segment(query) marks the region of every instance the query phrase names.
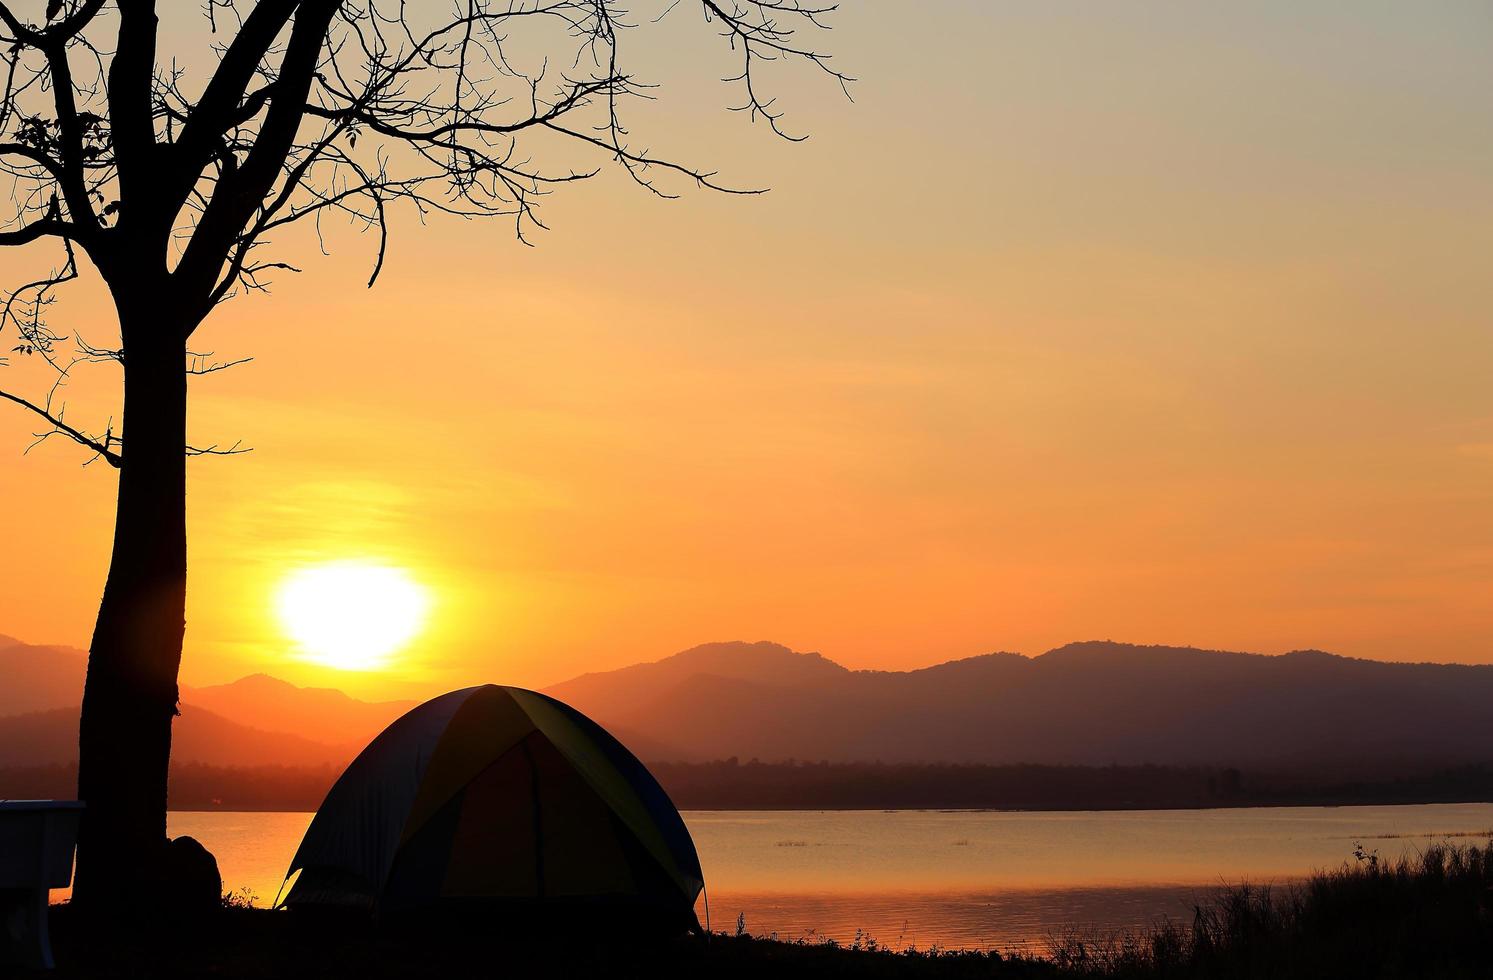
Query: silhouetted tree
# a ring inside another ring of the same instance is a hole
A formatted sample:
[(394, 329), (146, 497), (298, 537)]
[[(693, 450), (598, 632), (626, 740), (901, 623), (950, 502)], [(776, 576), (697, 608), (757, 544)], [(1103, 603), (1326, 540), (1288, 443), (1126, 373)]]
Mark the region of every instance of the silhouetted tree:
[[(591, 176), (595, 169), (553, 168), (563, 146), (617, 165), (648, 191), (670, 197), (674, 180), (738, 194), (707, 172), (637, 148), (622, 121), (627, 103), (649, 93), (618, 53), (629, 28), (693, 10), (729, 61), (728, 77), (742, 92), (739, 108), (788, 138), (758, 76), (763, 63), (793, 59), (818, 68), (843, 86), (848, 80), (801, 36), (821, 30), (831, 9), (799, 0), (666, 0), (634, 21), (612, 0), (257, 0), (203, 0), (215, 64), (199, 75), (157, 48), (161, 38), (154, 0), (39, 0), (30, 19), (0, 1), (0, 55), (6, 66), (0, 118), (0, 168), (11, 178), (10, 211), (0, 245), (54, 244), (55, 266), (4, 294), (0, 324), (18, 335), (9, 355), (45, 359), (58, 374), (48, 395), (0, 394), (46, 422), (40, 439), (61, 434), (120, 471), (111, 564), (90, 649), (80, 735), (79, 794), (89, 804), (80, 845), (75, 897), (83, 905), (149, 884), (165, 837), (167, 770), (183, 636), (187, 551), (184, 517), (185, 457), (239, 449), (187, 445), (187, 377), (230, 366), (190, 352), (192, 334), (225, 299), (264, 288), (270, 273), (298, 269), (268, 253), (272, 232), (294, 223), (341, 213), (378, 236), (370, 286), (383, 266), (390, 209), (510, 220), (520, 239), (541, 227), (536, 201), (557, 185)], [(117, 313), (118, 345), (96, 346), (48, 321), (58, 290), (86, 270), (81, 254), (108, 286)], [(97, 361), (118, 361), (124, 376), (120, 426), (85, 427), (66, 417), (57, 392), (72, 367)]]

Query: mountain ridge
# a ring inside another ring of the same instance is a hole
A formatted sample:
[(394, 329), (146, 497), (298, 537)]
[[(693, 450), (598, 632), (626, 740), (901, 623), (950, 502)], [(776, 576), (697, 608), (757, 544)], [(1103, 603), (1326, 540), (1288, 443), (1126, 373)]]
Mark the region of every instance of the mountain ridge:
[(358, 750), (398, 717), (419, 703), (405, 700), (367, 701), (355, 698), (336, 688), (299, 686), (265, 673), (254, 673), (225, 684), (181, 688), (183, 707), (190, 705), (209, 710), (225, 717), (251, 717), (260, 727), (282, 717), (295, 728), (272, 727), (331, 745), (346, 745)]
[[(1493, 761), (1493, 666), (1371, 661), (1312, 649), (1276, 655), (1088, 639), (1034, 655), (994, 651), (904, 671), (850, 669), (826, 657), (767, 641), (704, 643), (653, 661), (581, 674), (543, 689), (603, 723), (647, 761), (699, 761), (732, 757), (852, 762), (1083, 765), (1232, 765), (1351, 773), (1369, 766), (1391, 770)], [(225, 684), (182, 688), (183, 722), (206, 732), (245, 730), (234, 737), (278, 744), (295, 759), (345, 760), (412, 705), (413, 701), (364, 702), (335, 688), (302, 687), (259, 672)], [(12, 682), (0, 694), (0, 723), (27, 711), (76, 708), (84, 654), (73, 649), (0, 642), (0, 668)], [(229, 736), (195, 740), (217, 748), (200, 762), (239, 758)], [(16, 745), (26, 742), (12, 724), (3, 729)], [(73, 705), (40, 703), (66, 696)]]
[[(172, 754), (174, 763), (200, 763), (232, 767), (275, 765), (288, 766), (341, 766), (349, 762), (359, 747), (326, 745), (293, 733), (265, 729), (237, 722), (202, 709), (185, 706), (173, 727)], [(0, 766), (37, 766), (70, 764), (77, 761), (78, 708), (72, 706), (0, 717)]]
[(1493, 760), (1493, 666), (1396, 663), (1363, 660), (1315, 650), (1273, 655), (1085, 640), (1032, 657), (1006, 653), (977, 655), (910, 671), (846, 671), (819, 687), (774, 684), (770, 693), (742, 680), (711, 675), (706, 657), (666, 658), (648, 675), (631, 674), (622, 697), (601, 673), (545, 689), (606, 724), (660, 739), (665, 725), (691, 733), (683, 761), (733, 756), (857, 761), (1080, 765), (1133, 764), (1230, 764), (1351, 771), (1366, 766), (1397, 767)]

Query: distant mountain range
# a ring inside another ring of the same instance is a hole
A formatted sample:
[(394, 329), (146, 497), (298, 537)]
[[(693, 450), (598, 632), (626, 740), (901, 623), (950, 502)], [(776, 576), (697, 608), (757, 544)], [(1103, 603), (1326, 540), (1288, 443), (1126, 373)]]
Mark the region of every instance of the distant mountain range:
[[(282, 731), (270, 731), (235, 722), (209, 711), (183, 704), (182, 714), (173, 727), (173, 760), (178, 763), (194, 762), (236, 767), (273, 765), (296, 766), (345, 765), (362, 745), (331, 746)], [(66, 764), (77, 758), (79, 712), (75, 706), (0, 718), (0, 767)]]
[(816, 654), (800, 654), (774, 644), (711, 643), (654, 663), (580, 677), (547, 689), (661, 759), (741, 759), (984, 763), (1221, 765), (1356, 772), (1493, 760), (1493, 667), (1374, 662), (1308, 651), (1274, 656), (1104, 642), (1071, 644), (1034, 658), (1000, 652), (907, 672), (850, 671)]
[[(738, 758), (992, 764), (1234, 766), (1290, 771), (1383, 772), (1493, 761), (1493, 667), (1374, 662), (1308, 651), (1274, 656), (1088, 641), (1032, 657), (1000, 652), (906, 672), (849, 670), (823, 657), (770, 643), (714, 643), (650, 663), (581, 676), (546, 689), (606, 725), (647, 761), (681, 761)], [(183, 689), (175, 752), (178, 760), (220, 765), (340, 765), (413, 702), (361, 702), (335, 690), (300, 688), (263, 674), (224, 685)], [(65, 762), (73, 755), (84, 659), (80, 651), (0, 639), (0, 766)]]
[[(258, 673), (224, 685), (181, 688), (180, 716), (173, 726), (173, 760), (231, 766), (284, 765), (344, 765), (385, 726), (415, 705), (413, 701), (363, 702), (334, 689), (304, 688)], [(78, 711), (86, 665), (86, 653), (70, 647), (29, 645), (4, 635), (0, 639), (0, 766), (45, 765), (69, 762), (76, 758)]]

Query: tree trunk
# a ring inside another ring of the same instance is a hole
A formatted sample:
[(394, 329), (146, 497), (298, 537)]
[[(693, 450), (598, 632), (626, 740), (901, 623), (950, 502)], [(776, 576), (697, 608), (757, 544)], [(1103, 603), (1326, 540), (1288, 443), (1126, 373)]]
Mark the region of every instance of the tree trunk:
[(182, 334), (156, 325), (149, 340), (134, 340), (125, 328), (123, 440), (114, 541), (109, 571), (90, 649), (80, 725), (79, 796), (88, 805), (81, 825), (74, 899), (81, 907), (130, 908), (135, 897), (149, 899), (159, 883), (166, 835), (167, 784), (172, 724), (178, 700), (177, 675), (182, 653), (186, 572), (185, 492), (186, 378)]

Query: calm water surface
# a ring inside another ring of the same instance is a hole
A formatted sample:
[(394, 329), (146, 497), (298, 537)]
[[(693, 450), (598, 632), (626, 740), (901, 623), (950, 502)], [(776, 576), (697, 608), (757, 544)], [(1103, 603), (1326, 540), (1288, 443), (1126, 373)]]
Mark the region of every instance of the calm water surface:
[[(1493, 827), (1493, 803), (1413, 806), (1104, 812), (883, 811), (692, 811), (684, 814), (700, 855), (709, 890), (712, 927), (733, 930), (739, 914), (752, 934), (851, 940), (860, 931), (893, 946), (1042, 949), (1047, 937), (1071, 929), (1107, 933), (1147, 926), (1164, 916), (1190, 917), (1191, 904), (1221, 882), (1287, 882), (1312, 869), (1334, 867), (1349, 859), (1355, 841), (1390, 858), (1443, 838), (1485, 837)], [(217, 856), (227, 889), (250, 891), (260, 904), (271, 904), (311, 813), (181, 812), (169, 814), (170, 834), (196, 836)]]

